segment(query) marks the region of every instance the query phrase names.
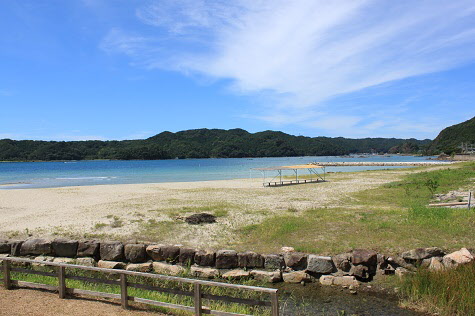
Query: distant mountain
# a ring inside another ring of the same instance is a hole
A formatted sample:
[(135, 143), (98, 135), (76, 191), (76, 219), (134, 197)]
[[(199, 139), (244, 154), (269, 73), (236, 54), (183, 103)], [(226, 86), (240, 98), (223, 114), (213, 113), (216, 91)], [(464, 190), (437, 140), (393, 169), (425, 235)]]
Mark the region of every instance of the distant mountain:
[(447, 154), (461, 151), (460, 146), (462, 142), (475, 143), (475, 116), (474, 118), (458, 124), (443, 129), (430, 145), (429, 148), (430, 152), (439, 153), (443, 152)]
[(250, 133), (241, 129), (224, 130), (220, 129), (196, 129), (177, 132), (164, 132), (144, 140), (104, 141), (76, 141), (68, 142), (23, 140), (19, 141), (7, 139), (0, 140), (0, 161), (62, 160), (115, 159), (127, 160), (138, 159), (150, 160), (156, 159), (191, 158), (218, 158), (263, 157), (346, 155), (353, 153), (367, 153), (374, 152), (378, 153), (397, 152), (409, 148), (414, 152), (420, 151), (429, 144), (430, 140), (401, 139), (389, 138), (369, 138), (359, 139), (295, 136), (276, 131), (266, 131), (255, 133)]

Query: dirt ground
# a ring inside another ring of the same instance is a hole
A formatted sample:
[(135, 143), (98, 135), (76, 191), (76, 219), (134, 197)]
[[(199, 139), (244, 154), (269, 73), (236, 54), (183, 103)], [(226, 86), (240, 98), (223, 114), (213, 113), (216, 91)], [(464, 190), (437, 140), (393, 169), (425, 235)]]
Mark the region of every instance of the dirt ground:
[(142, 310), (134, 306), (129, 310), (123, 310), (117, 301), (83, 298), (68, 298), (63, 300), (59, 299), (56, 293), (37, 290), (19, 289), (10, 290), (8, 291), (0, 287), (0, 315), (11, 316), (53, 316), (63, 315), (86, 316), (116, 315), (119, 316), (162, 316), (165, 314)]

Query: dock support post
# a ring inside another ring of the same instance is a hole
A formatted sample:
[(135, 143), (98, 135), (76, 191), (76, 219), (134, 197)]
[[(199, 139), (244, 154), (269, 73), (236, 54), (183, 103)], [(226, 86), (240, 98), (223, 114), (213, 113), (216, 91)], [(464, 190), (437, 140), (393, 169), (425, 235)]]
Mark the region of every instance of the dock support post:
[(469, 191), (468, 204), (468, 210), (470, 210), (471, 206), (472, 195), (473, 195), (472, 191)]

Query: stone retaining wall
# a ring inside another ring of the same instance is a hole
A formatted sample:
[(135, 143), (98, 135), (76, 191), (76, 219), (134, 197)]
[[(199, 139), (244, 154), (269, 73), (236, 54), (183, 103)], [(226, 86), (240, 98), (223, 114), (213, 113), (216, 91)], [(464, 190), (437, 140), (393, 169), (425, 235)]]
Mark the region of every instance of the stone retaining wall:
[(117, 241), (97, 241), (93, 240), (83, 241), (60, 239), (49, 240), (41, 239), (28, 239), (26, 240), (0, 240), (0, 257), (17, 256), (32, 258), (39, 261), (61, 262), (106, 268), (175, 275), (190, 274), (195, 277), (212, 279), (219, 278), (236, 280), (250, 278), (271, 283), (280, 282), (296, 283), (317, 282), (326, 285), (358, 286), (359, 282), (368, 282), (378, 275), (396, 274), (400, 276), (415, 271), (420, 265), (435, 270), (450, 268), (473, 261), (475, 253), (465, 248), (449, 254), (437, 247), (413, 249), (398, 256), (389, 257), (366, 249), (356, 249), (350, 252), (331, 256), (323, 256), (298, 252), (290, 247), (283, 247), (279, 254), (259, 254), (251, 251), (239, 252), (232, 250), (199, 250), (179, 245), (124, 243)]

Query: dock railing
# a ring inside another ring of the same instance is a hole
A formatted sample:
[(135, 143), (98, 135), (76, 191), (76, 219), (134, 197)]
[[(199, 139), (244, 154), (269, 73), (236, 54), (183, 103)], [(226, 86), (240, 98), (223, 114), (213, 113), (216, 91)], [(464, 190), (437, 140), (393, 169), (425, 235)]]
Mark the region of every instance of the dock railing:
[[(75, 294), (117, 299), (121, 301), (122, 308), (127, 309), (130, 301), (173, 309), (177, 309), (192, 312), (196, 315), (210, 314), (215, 315), (246, 315), (222, 311), (212, 310), (203, 306), (202, 299), (217, 300), (232, 303), (236, 303), (254, 306), (264, 306), (271, 307), (271, 316), (279, 316), (278, 289), (225, 283), (141, 272), (84, 266), (71, 264), (40, 261), (14, 257), (0, 258), (3, 263), (2, 271), (3, 275), (3, 284), (6, 290), (16, 287), (22, 287), (55, 291), (59, 292), (59, 298), (64, 299), (69, 294)], [(189, 306), (157, 301), (128, 295), (128, 287), (134, 288), (193, 297), (193, 306)], [(266, 301), (202, 293), (202, 286), (219, 287), (240, 290), (245, 290), (270, 294), (270, 300)], [(193, 284), (193, 291), (187, 291), (131, 282), (127, 280), (127, 276), (134, 277), (141, 277), (189, 284)], [(79, 289), (67, 287), (66, 279), (95, 283), (107, 284), (120, 286), (120, 294)], [(15, 280), (11, 278), (11, 272), (16, 272), (58, 278), (58, 286)], [(72, 275), (66, 274), (66, 269), (76, 269), (86, 271), (93, 271), (108, 274), (119, 275), (119, 280), (113, 280)], [(27, 264), (56, 267), (56, 272), (51, 272), (29, 269), (22, 267), (13, 266), (12, 263)]]

